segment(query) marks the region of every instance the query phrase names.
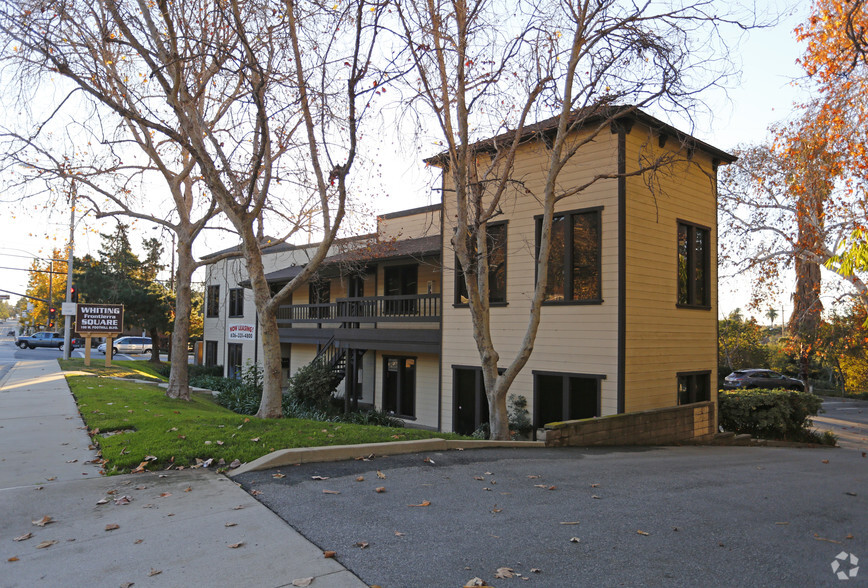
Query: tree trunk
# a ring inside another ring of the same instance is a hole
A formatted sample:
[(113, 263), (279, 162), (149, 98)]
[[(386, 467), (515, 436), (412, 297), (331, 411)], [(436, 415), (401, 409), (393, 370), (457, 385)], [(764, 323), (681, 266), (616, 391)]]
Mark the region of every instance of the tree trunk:
[(152, 342), (151, 355), (149, 362), (157, 364), (161, 363), (160, 362), (160, 357), (159, 357), (161, 342), (161, 338), (159, 330), (154, 328), (149, 331), (149, 333)]
[(170, 352), (171, 372), (166, 396), (170, 398), (190, 400), (190, 392), (188, 372), (188, 361), (187, 342), (189, 338), (190, 324), (190, 317), (192, 310), (192, 298), (191, 281), (195, 264), (192, 252), (192, 242), (187, 235), (179, 234), (177, 246), (178, 262), (175, 283), (175, 317)]

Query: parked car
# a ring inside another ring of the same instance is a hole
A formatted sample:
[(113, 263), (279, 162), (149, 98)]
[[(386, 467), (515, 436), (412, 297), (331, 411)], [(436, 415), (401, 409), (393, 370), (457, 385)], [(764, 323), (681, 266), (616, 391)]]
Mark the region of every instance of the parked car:
[[(122, 337), (112, 342), (112, 354), (124, 353), (125, 354), (149, 354), (152, 350), (152, 343), (151, 338), (145, 337)], [(106, 353), (106, 342), (97, 347), (97, 352)]]
[(743, 369), (734, 371), (724, 379), (724, 389), (739, 389), (762, 388), (771, 389), (782, 388), (801, 391), (805, 390), (804, 382), (798, 379), (792, 378), (767, 369)]
[(30, 336), (20, 336), (15, 340), (15, 344), (22, 349), (33, 349), (38, 347), (63, 349), (64, 336), (62, 333), (44, 332), (40, 332)]

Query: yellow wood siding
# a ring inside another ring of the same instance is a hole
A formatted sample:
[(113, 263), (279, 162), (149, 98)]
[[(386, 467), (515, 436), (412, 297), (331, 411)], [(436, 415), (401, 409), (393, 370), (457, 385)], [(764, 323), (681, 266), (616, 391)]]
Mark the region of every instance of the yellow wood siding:
[[(710, 370), (712, 400), (716, 400), (717, 326), (717, 250), (715, 177), (710, 156), (697, 150), (688, 163), (688, 152), (680, 150), (683, 161), (655, 179), (659, 191), (652, 193), (643, 178), (629, 178), (626, 183), (626, 340), (625, 403), (627, 412), (677, 405), (677, 373)], [(710, 228), (710, 257), (711, 309), (677, 308), (677, 228), (679, 220)], [(656, 136), (649, 136), (648, 130), (637, 125), (627, 137), (627, 170), (635, 169), (641, 152), (646, 156), (679, 147), (671, 137), (663, 149), (659, 148)]]
[(376, 351), (376, 407), (382, 410), (383, 403), (384, 357), (412, 357), (416, 358), (415, 407), (415, 420), (407, 419), (408, 426), (414, 426), (430, 428), (438, 428), (438, 394), (440, 367), (439, 356), (435, 354), (417, 353), (408, 353), (398, 350), (393, 351)]
[(391, 219), (380, 217), (378, 221), (378, 237), (383, 240), (392, 239), (405, 239), (436, 235), (440, 233), (440, 210), (435, 210), (411, 215), (401, 216)]
[[(556, 204), (556, 213), (601, 206), (602, 260), (602, 304), (544, 306), (533, 355), (515, 381), (509, 392), (525, 396), (533, 413), (533, 370), (606, 375), (602, 385), (602, 415), (617, 412), (617, 303), (618, 299), (617, 212), (617, 180), (603, 180), (578, 195), (567, 198)], [(491, 308), (491, 329), (495, 347), (501, 358), (499, 365), (505, 368), (517, 353), (526, 329), (535, 280), (534, 260), (536, 224), (534, 217), (543, 211), (538, 199), (516, 189), (504, 197), (496, 221), (507, 221), (507, 306)], [(442, 385), (444, 430), (452, 430), (453, 402), (452, 365), (480, 365), (479, 355), (472, 334), (469, 308), (454, 306), (455, 257), (450, 240), (455, 224), (455, 202), (447, 196), (444, 200), (443, 308)], [(559, 184), (563, 191), (586, 182), (598, 173), (615, 173), (617, 169), (617, 136), (606, 132), (582, 149), (560, 175)], [(547, 164), (545, 151), (535, 144), (523, 147), (516, 159), (515, 177), (523, 181), (525, 187), (541, 199)]]

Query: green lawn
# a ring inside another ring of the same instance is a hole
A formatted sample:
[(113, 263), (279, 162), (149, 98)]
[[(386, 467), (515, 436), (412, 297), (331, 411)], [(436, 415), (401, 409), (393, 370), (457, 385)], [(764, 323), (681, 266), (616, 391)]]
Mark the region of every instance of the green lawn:
[(112, 360), (112, 367), (105, 367), (105, 359), (92, 357), (90, 366), (84, 366), (84, 359), (79, 358), (64, 360), (59, 358), (58, 363), (63, 371), (83, 371), (102, 376), (112, 376), (145, 379), (157, 379), (161, 381), (168, 380), (154, 371), (154, 365), (147, 361), (125, 360)]
[(185, 467), (195, 464), (197, 458), (203, 460), (213, 458), (215, 464), (222, 458), (227, 465), (236, 459), (248, 462), (273, 451), (286, 448), (352, 444), (434, 438), (463, 438), (457, 435), (403, 428), (393, 428), (291, 419), (263, 420), (236, 414), (216, 404), (211, 395), (195, 394), (190, 402), (170, 400), (158, 386), (90, 376), (68, 376), (68, 382), (93, 439), (97, 442), (106, 461), (105, 470), (109, 474), (130, 472), (149, 456), (157, 457), (147, 463), (147, 470), (162, 470), (171, 465)]

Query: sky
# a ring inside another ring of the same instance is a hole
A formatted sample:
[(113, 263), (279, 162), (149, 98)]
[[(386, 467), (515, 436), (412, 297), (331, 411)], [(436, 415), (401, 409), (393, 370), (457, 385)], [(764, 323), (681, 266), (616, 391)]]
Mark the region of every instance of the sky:
[[(794, 38), (793, 29), (806, 19), (809, 9), (807, 1), (786, 12), (777, 26), (748, 32), (733, 45), (741, 62), (742, 78), (727, 89), (707, 92), (705, 99), (713, 108), (713, 117), (694, 121), (693, 136), (724, 150), (731, 150), (740, 144), (758, 143), (767, 138), (769, 125), (786, 119), (791, 113), (793, 104), (805, 99), (806, 93), (797, 82), (802, 74), (796, 62), (802, 50)], [(52, 247), (63, 248), (69, 236), (69, 208), (62, 202), (55, 209), (45, 210), (40, 206), (0, 211), (0, 290), (24, 293), (29, 273), (20, 270), (28, 268), (34, 257), (47, 258)], [(390, 154), (387, 147), (380, 157), (390, 165), (383, 165), (382, 190), (383, 196), (372, 203), (373, 212), (379, 214), (431, 204), (438, 198), (430, 188), (430, 174), (424, 170), (421, 157), (432, 155), (438, 148), (419, 146), (420, 159), (405, 153)], [(723, 317), (736, 307), (746, 309), (749, 301), (748, 279), (722, 275), (719, 284), (719, 313)], [(99, 232), (90, 221), (88, 230), (80, 220), (75, 231), (75, 255), (96, 254), (100, 245)], [(197, 243), (196, 253), (201, 254), (231, 245), (226, 235), (210, 236)], [(785, 4), (770, 0), (762, 10), (764, 14), (779, 13), (787, 9)], [(134, 242), (161, 234), (148, 226)], [(790, 302), (786, 296), (777, 305), (789, 316)], [(164, 263), (169, 266), (170, 241), (165, 233), (166, 250)], [(677, 127), (690, 132), (684, 124), (676, 120), (666, 120)], [(761, 309), (753, 314), (760, 320), (767, 309)], [(10, 302), (15, 303), (18, 297), (12, 294)], [(107, 226), (102, 231), (109, 232), (112, 228)]]

